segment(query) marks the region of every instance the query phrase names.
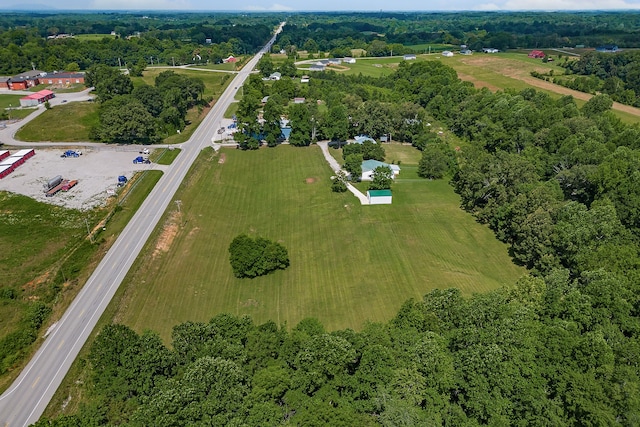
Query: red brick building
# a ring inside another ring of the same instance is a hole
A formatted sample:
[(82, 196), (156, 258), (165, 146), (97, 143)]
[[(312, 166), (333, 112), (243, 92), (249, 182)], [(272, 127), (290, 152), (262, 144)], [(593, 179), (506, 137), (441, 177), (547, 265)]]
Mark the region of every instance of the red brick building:
[(76, 84), (84, 84), (84, 73), (49, 73), (39, 79), (40, 84), (52, 85), (63, 86), (68, 86)]

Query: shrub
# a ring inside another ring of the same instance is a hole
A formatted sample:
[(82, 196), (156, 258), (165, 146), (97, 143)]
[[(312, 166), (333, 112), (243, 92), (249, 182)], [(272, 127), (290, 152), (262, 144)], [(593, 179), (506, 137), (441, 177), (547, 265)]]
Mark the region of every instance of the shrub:
[(284, 246), (276, 242), (271, 241), (265, 238), (258, 237), (254, 239), (244, 234), (235, 237), (229, 246), (230, 262), (235, 276), (239, 278), (247, 277), (251, 278), (267, 274), (278, 269), (284, 269), (289, 266), (288, 251)]

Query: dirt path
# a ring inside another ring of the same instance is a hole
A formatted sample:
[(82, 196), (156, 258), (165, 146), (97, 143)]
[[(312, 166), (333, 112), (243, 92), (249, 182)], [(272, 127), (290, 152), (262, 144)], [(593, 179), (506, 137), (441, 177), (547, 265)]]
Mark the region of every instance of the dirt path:
[[(574, 90), (539, 79), (533, 77), (528, 74), (532, 70), (515, 67), (513, 61), (508, 60), (493, 56), (479, 56), (461, 61), (467, 65), (485, 67), (495, 72), (502, 74), (507, 77), (519, 80), (524, 82), (531, 86), (557, 93), (563, 95), (570, 95), (577, 99), (588, 101), (593, 95)], [(458, 73), (459, 79), (472, 82), (477, 87), (486, 87), (493, 91), (500, 90), (497, 87), (486, 82), (476, 79), (472, 76), (462, 73)], [(614, 102), (612, 109), (624, 112), (640, 118), (640, 109), (630, 106)], [(547, 69), (541, 68), (535, 71), (543, 73)]]

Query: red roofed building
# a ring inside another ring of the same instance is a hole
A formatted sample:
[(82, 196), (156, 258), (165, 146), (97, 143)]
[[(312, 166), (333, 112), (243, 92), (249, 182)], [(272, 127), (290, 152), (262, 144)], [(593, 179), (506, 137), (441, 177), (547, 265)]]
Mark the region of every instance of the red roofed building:
[(529, 58), (533, 58), (540, 59), (544, 58), (546, 56), (544, 52), (539, 50), (532, 50), (528, 55)]
[(24, 97), (20, 99), (20, 105), (23, 107), (27, 107), (36, 106), (45, 102), (54, 97), (56, 95), (52, 91), (48, 90), (43, 90)]
[(236, 58), (232, 55), (227, 58), (223, 59), (223, 63), (233, 63), (237, 62), (237, 58)]

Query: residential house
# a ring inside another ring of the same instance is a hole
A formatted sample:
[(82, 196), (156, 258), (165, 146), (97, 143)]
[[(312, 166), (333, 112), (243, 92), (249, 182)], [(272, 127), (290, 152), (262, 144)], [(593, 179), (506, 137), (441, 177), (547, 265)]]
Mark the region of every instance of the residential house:
[(392, 172), (392, 178), (395, 179), (395, 177), (399, 175), (400, 171), (400, 167), (397, 165), (392, 165), (382, 162), (375, 160), (371, 159), (369, 160), (363, 161), (361, 166), (362, 170), (361, 181), (372, 181), (373, 177), (374, 170), (378, 167), (385, 167), (389, 168)]
[(442, 56), (447, 57), (452, 57), (454, 56), (453, 52), (446, 50), (442, 52)]
[(282, 77), (280, 72), (275, 72), (271, 74), (268, 79), (271, 80), (276, 81), (281, 79), (281, 77)]
[(461, 55), (472, 55), (473, 52), (471, 50), (467, 49), (462, 49), (460, 52)]
[(345, 63), (352, 64), (356, 63), (356, 59), (352, 57), (346, 57), (341, 60)]
[(374, 143), (376, 143), (376, 141), (372, 138), (368, 136), (364, 135), (359, 135), (354, 137), (354, 143), (361, 144), (362, 144), (366, 141), (370, 141)]
[(416, 55), (414, 54), (407, 54), (403, 55), (403, 60), (407, 61), (410, 60), (416, 60)]
[(309, 71), (325, 71), (326, 66), (321, 64), (313, 64), (309, 67)]
[(304, 74), (301, 78), (300, 82), (303, 83), (309, 83), (309, 76), (305, 75)]

